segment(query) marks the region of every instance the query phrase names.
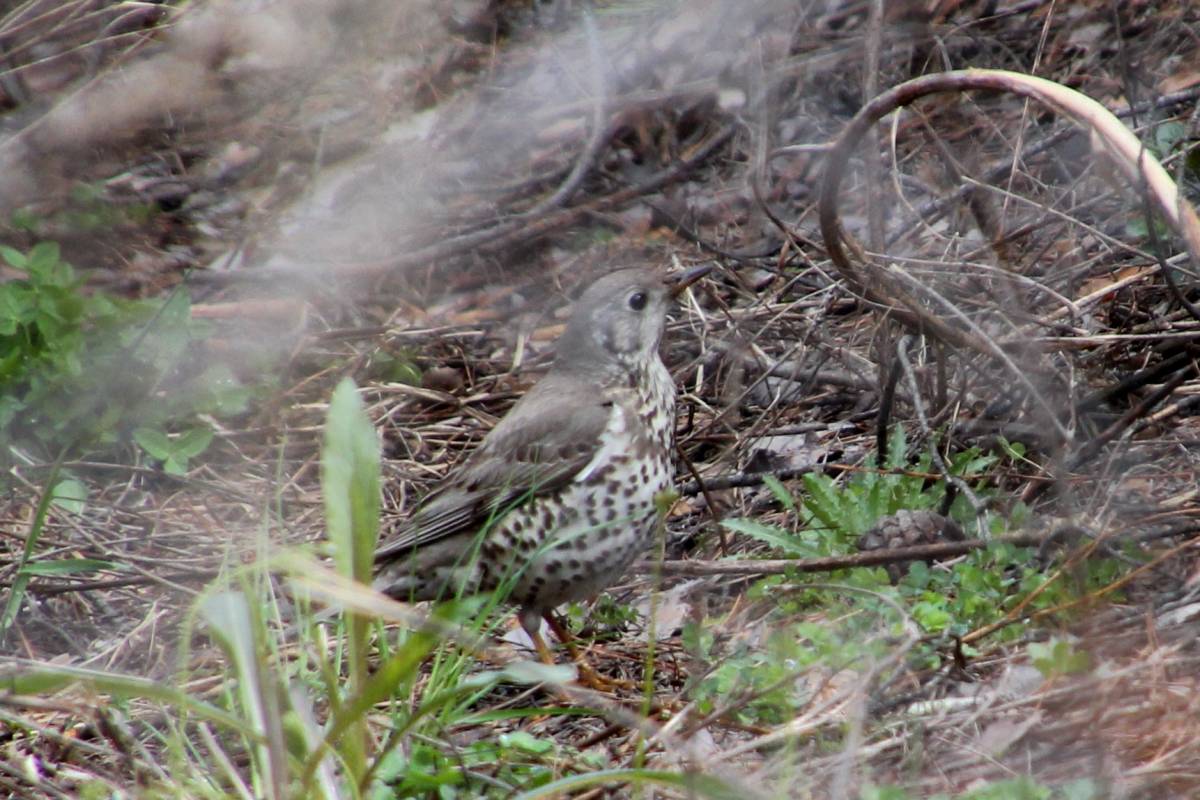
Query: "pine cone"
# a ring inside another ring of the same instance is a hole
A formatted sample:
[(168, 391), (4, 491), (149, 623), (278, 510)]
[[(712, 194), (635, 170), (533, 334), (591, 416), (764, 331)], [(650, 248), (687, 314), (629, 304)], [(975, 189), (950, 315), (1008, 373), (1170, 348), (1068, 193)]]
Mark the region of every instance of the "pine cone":
[[(901, 510), (894, 514), (880, 518), (875, 525), (859, 538), (857, 544), (859, 550), (865, 552), (887, 549), (892, 549), (950, 541), (963, 541), (965, 537), (963, 530), (956, 522), (938, 513), (927, 510)], [(895, 562), (884, 565), (893, 583), (898, 582), (908, 570), (908, 562)]]

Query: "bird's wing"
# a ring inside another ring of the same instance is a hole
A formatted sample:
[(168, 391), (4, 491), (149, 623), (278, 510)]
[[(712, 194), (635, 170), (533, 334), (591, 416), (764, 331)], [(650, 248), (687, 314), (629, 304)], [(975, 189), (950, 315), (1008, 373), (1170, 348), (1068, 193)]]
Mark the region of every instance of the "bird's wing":
[(528, 498), (553, 491), (569, 482), (590, 462), (600, 446), (600, 439), (612, 412), (613, 402), (599, 386), (581, 385), (576, 379), (564, 380), (552, 373), (544, 378), (519, 401), (460, 468), (444, 484), (428, 496), (394, 537), (375, 552), (375, 562), (381, 563), (461, 532), (473, 535), (498, 513)]

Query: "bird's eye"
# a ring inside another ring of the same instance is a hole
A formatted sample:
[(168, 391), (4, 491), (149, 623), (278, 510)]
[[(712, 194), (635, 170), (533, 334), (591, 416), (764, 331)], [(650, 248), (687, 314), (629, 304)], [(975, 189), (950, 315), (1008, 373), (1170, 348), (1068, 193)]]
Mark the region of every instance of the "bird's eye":
[(645, 307), (647, 300), (647, 295), (643, 292), (639, 291), (632, 294), (628, 299), (628, 305), (632, 310), (639, 311)]

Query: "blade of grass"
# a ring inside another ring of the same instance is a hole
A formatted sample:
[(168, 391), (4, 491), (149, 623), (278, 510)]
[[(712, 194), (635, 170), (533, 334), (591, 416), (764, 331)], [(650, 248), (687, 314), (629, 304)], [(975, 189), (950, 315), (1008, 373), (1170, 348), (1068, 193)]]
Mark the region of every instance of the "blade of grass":
[[(340, 574), (364, 584), (370, 583), (379, 525), (380, 495), (380, 449), (376, 432), (366, 413), (353, 381), (345, 378), (334, 391), (327, 416), (322, 453), (321, 476), (328, 535), (334, 547), (335, 562)], [(349, 692), (352, 697), (364, 697), (368, 687), (367, 641), (368, 619), (352, 612), (347, 619), (347, 658), (349, 670)], [(366, 774), (369, 737), (364, 712), (352, 718), (341, 741), (340, 750), (354, 783), (359, 786)]]
[(224, 591), (207, 597), (201, 602), (200, 611), (211, 631), (233, 663), (237, 677), (237, 689), (243, 710), (255, 734), (256, 743), (252, 750), (257, 760), (260, 791), (270, 798), (285, 797), (287, 782), (287, 757), (284, 745), (279, 694), (273, 674), (266, 667), (267, 661), (256, 632), (262, 632), (261, 621), (255, 619), (244, 594), (236, 591)]
[(23, 600), (31, 574), (25, 570), (34, 553), (44, 527), (48, 512), (55, 495), (59, 471), (65, 450), (59, 455), (51, 466), (45, 481), (45, 487), (39, 499), (22, 552), (17, 572), (13, 580), (3, 612), (0, 616), (0, 643), (4, 642)]
[(213, 705), (196, 699), (183, 690), (142, 677), (69, 666), (49, 666), (42, 663), (25, 667), (23, 662), (16, 662), (4, 674), (0, 674), (0, 687), (5, 693), (15, 695), (42, 695), (52, 693), (73, 685), (81, 685), (94, 692), (124, 699), (138, 699), (155, 701), (174, 706), (237, 732), (247, 732), (246, 726), (241, 719)]
[(640, 786), (659, 785), (675, 788), (688, 792), (689, 796), (696, 795), (719, 800), (745, 800), (756, 795), (748, 795), (745, 788), (734, 787), (714, 777), (700, 774), (684, 774), (644, 769), (611, 769), (569, 776), (551, 782), (516, 796), (513, 800), (537, 800), (541, 798), (562, 797), (568, 793), (582, 789), (628, 783)]

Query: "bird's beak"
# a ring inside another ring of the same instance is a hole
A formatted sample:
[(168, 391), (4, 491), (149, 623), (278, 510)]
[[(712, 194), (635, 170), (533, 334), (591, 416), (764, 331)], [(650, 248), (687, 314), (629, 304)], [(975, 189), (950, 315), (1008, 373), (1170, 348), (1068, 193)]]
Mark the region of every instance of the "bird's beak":
[(677, 298), (690, 286), (710, 273), (714, 265), (709, 264), (696, 267), (666, 278), (669, 296), (673, 299)]

